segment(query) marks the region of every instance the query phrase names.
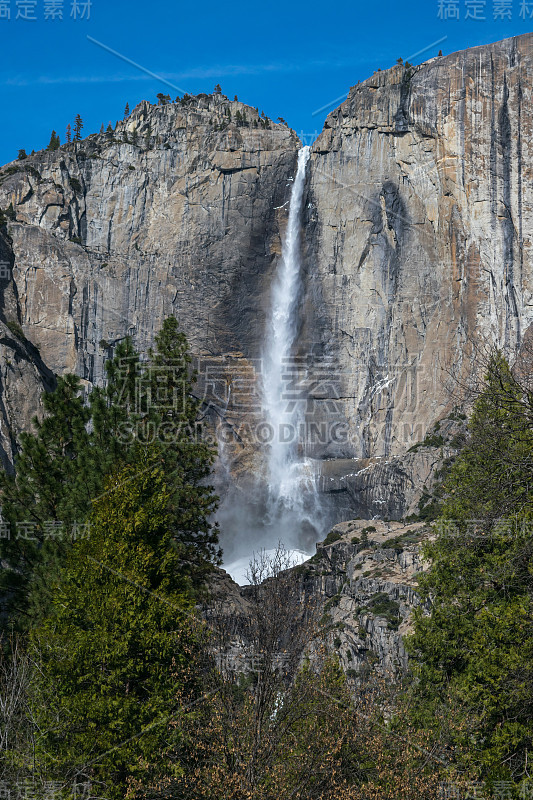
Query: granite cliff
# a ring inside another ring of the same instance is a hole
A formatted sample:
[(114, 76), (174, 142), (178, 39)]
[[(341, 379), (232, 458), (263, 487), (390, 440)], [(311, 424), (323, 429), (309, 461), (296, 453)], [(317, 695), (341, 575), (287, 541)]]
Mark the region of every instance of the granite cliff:
[[(343, 436), (318, 436), (305, 450), (320, 464), (322, 489), (335, 497), (340, 514), (399, 518), (415, 508), (423, 485), (429, 483), (442, 454), (434, 442), (408, 453), (439, 421), (453, 416), (452, 386), (476, 369), (476, 344), (495, 343), (513, 357), (533, 319), (531, 232), (533, 211), (532, 148), (533, 34), (430, 60), (416, 67), (401, 63), (352, 88), (347, 100), (328, 117), (309, 161), (303, 224), (305, 286), (295, 371), (304, 384), (307, 412), (317, 424), (336, 422)], [(114, 342), (130, 332), (141, 350), (149, 344), (164, 317), (174, 312), (188, 336), (194, 353), (206, 362), (198, 388), (213, 410), (234, 428), (253, 416), (253, 388), (241, 376), (254, 376), (261, 356), (270, 286), (280, 251), (299, 142), (291, 129), (263, 119), (255, 109), (213, 93), (156, 106), (143, 102), (113, 131), (9, 164), (0, 171), (0, 209), (14, 208), (1, 240), (12, 277), (3, 279), (1, 405), (2, 458), (6, 466), (12, 459), (14, 438), (38, 409), (39, 388), (55, 374), (75, 370), (87, 384), (99, 383)], [(253, 446), (240, 438), (226, 447), (227, 460), (235, 475), (261, 468)], [(16, 350), (17, 376), (6, 364)]]
[[(340, 523), (331, 530), (325, 541), (317, 545), (316, 554), (304, 564), (286, 571), (276, 572), (276, 556), (271, 556), (267, 566), (275, 574), (260, 585), (238, 587), (224, 571), (218, 569), (211, 578), (209, 603), (204, 614), (221, 636), (220, 654), (222, 663), (228, 671), (247, 672), (254, 670), (253, 655), (258, 646), (249, 623), (257, 613), (256, 606), (266, 601), (262, 593), (288, 597), (287, 617), (279, 631), (281, 642), (290, 650), (296, 648), (294, 667), (306, 655), (319, 662), (325, 652), (336, 654), (348, 678), (356, 683), (375, 672), (387, 679), (404, 674), (409, 664), (403, 638), (411, 629), (413, 609), (419, 605), (418, 577), (428, 566), (421, 554), (422, 544), (435, 535), (433, 531), (422, 523), (406, 524), (395, 522), (353, 520)], [(284, 642), (285, 630), (300, 630), (307, 626), (307, 632), (300, 643), (297, 636)], [(274, 661), (284, 662), (281, 650), (275, 653)]]

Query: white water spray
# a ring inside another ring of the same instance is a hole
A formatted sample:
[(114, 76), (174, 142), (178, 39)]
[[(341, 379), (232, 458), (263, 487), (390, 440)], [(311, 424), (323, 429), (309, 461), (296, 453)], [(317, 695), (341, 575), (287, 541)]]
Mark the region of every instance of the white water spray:
[[(302, 457), (298, 447), (298, 433), (306, 415), (288, 393), (291, 380), (294, 384), (296, 365), (292, 358), (298, 330), (298, 307), (302, 291), (301, 260), (301, 215), (307, 163), (311, 149), (307, 146), (299, 150), (297, 171), (291, 192), (288, 223), (278, 271), (272, 287), (271, 314), (268, 324), (263, 375), (263, 404), (271, 438), (268, 454), (268, 474), (269, 488), (268, 511), (271, 525), (277, 521), (292, 528), (305, 523), (312, 523), (318, 506), (314, 471), (311, 461)], [(286, 542), (291, 535), (291, 530), (282, 532)], [(293, 537), (298, 538), (298, 532), (293, 530)]]

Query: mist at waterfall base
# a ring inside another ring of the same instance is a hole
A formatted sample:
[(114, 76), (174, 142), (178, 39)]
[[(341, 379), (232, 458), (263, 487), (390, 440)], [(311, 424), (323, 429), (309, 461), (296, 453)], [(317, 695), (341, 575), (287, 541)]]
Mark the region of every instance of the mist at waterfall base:
[(250, 475), (238, 485), (228, 481), (229, 486), (217, 516), (221, 531), (221, 543), (224, 550), (224, 567), (238, 583), (245, 583), (249, 562), (259, 550), (273, 551), (281, 543), (290, 553), (294, 563), (299, 563), (314, 554), (316, 542), (322, 539), (329, 523), (329, 516), (317, 489), (319, 476), (316, 462), (305, 456), (305, 444), (290, 436), (285, 437), (283, 432), (299, 430), (306, 413), (286, 396), (287, 374), (295, 349), (300, 320), (299, 314), (303, 289), (301, 261), (301, 223), (307, 164), (310, 156), (310, 147), (303, 147), (298, 154), (297, 172), (292, 186), (287, 227), (283, 241), (281, 257), (272, 286), (270, 310), (265, 338), (261, 392), (264, 421), (272, 432), (271, 440), (261, 448), (264, 467), (258, 475)]
[[(217, 517), (221, 533), (221, 543), (224, 553), (223, 567), (238, 584), (243, 585), (248, 582), (247, 577), (250, 561), (263, 550), (268, 554), (274, 553), (280, 543), (286, 548), (294, 564), (302, 563), (314, 554), (316, 542), (323, 539), (328, 529), (327, 515), (321, 507), (316, 514), (309, 513), (308, 519), (302, 516), (301, 509), (280, 504), (274, 517), (270, 516), (270, 494), (268, 485), (250, 477), (240, 485), (232, 485), (222, 502)], [(307, 497), (304, 489), (301, 496), (304, 503), (308, 499), (314, 500), (312, 492)]]

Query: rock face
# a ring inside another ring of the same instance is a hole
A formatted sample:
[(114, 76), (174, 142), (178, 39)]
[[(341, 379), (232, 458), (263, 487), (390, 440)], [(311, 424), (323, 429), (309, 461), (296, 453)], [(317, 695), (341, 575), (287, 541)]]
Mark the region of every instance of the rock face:
[[(110, 348), (100, 346), (132, 332), (140, 349), (151, 343), (164, 318), (173, 313), (178, 317), (194, 351), (218, 355), (246, 349), (248, 356), (256, 355), (262, 335), (263, 298), (280, 245), (279, 222), (284, 223), (284, 212), (279, 209), (286, 202), (299, 143), (294, 133), (281, 124), (264, 128), (256, 111), (216, 94), (155, 107), (143, 102), (112, 134), (95, 136), (53, 152), (42, 152), (24, 162), (16, 162), (0, 175), (0, 209), (14, 205), (17, 220), (9, 226), (15, 254), (15, 278), (19, 291), (24, 332), (40, 349), (45, 361), (56, 373), (75, 369), (86, 382), (102, 380), (102, 367)], [(229, 115), (246, 114), (258, 127), (243, 127), (228, 123)]]
[(514, 355), (533, 316), (533, 268), (530, 233), (533, 221), (533, 160), (531, 96), (533, 85), (533, 35), (524, 36), (434, 59), (418, 67), (399, 65), (352, 88), (347, 100), (326, 119), (325, 128), (313, 148), (305, 229), (308, 271), (305, 329), (300, 346), (319, 340), (323, 353), (338, 364), (340, 402), (351, 429), (359, 434), (343, 455), (364, 458), (396, 456), (425, 435), (435, 420), (451, 409), (450, 391), (455, 377), (463, 378), (473, 370), (476, 361), (475, 346), (486, 340)]
[(336, 652), (347, 675), (357, 680), (374, 668), (383, 675), (402, 673), (407, 667), (407, 656), (402, 637), (410, 631), (410, 613), (420, 602), (417, 592), (417, 576), (427, 566), (420, 555), (420, 543), (432, 534), (420, 523), (408, 525), (373, 521), (371, 525), (361, 520), (341, 523), (333, 528), (325, 542), (317, 545), (317, 555), (298, 569), (303, 582), (304, 595), (320, 603), (323, 610), (321, 637), (325, 637), (330, 649)]
[(52, 389), (54, 385), (54, 376), (42, 361), (39, 350), (25, 338), (21, 325), (21, 316), (16, 287), (12, 279), (14, 258), (10, 240), (0, 230), (0, 463), (4, 469), (11, 471), (19, 437), (21, 432), (32, 430), (31, 422), (34, 415), (41, 416), (42, 410), (41, 396), (43, 391)]
[[(305, 609), (311, 609), (315, 622), (308, 628), (309, 638), (302, 645), (295, 667), (306, 654), (317, 663), (323, 658), (324, 651), (337, 655), (348, 678), (358, 683), (374, 671), (386, 677), (398, 676), (408, 668), (403, 636), (411, 631), (411, 612), (421, 602), (417, 593), (417, 577), (427, 566), (420, 553), (420, 544), (433, 534), (421, 523), (406, 525), (396, 522), (373, 521), (371, 525), (361, 519), (341, 523), (334, 527), (324, 542), (317, 545), (316, 556), (285, 574), (294, 582), (300, 602), (294, 604), (293, 613), (298, 627), (306, 616)], [(255, 590), (250, 587), (237, 587), (223, 571), (217, 571), (213, 577), (212, 605), (206, 611), (207, 620), (212, 619), (219, 630), (225, 629), (229, 633), (221, 650), (223, 662), (230, 670), (247, 672), (253, 669), (254, 641), (250, 639), (248, 620), (254, 617)], [(268, 594), (268, 582), (263, 585)], [(281, 654), (274, 653), (274, 661)]]
[[(306, 447), (306, 454), (321, 463), (322, 489), (335, 495), (344, 515), (402, 517), (416, 502), (422, 483), (429, 482), (438, 452), (405, 453), (453, 409), (450, 390), (476, 367), (476, 344), (486, 341), (500, 345), (512, 358), (533, 318), (533, 291), (530, 231), (533, 223), (532, 139), (533, 35), (524, 36), (435, 59), (416, 67), (398, 65), (351, 89), (348, 99), (329, 116), (310, 158), (303, 224), (305, 283), (297, 357), (300, 378), (317, 370), (306, 389), (313, 420), (331, 427)], [(52, 372), (76, 371), (87, 383), (101, 383), (104, 363), (117, 340), (131, 332), (139, 349), (146, 349), (165, 316), (176, 314), (195, 353), (215, 363), (218, 383), (205, 372), (200, 390), (235, 427), (251, 413), (252, 398), (228, 410), (227, 388), (241, 369), (253, 372), (260, 359), (272, 278), (279, 258), (299, 140), (291, 129), (262, 120), (256, 110), (215, 93), (157, 107), (143, 102), (113, 131), (14, 163), (0, 171), (0, 209), (13, 204), (16, 219), (7, 225), (21, 328)], [(238, 471), (254, 470), (254, 449), (246, 444), (227, 449)], [(29, 424), (31, 398), (39, 393), (26, 391), (19, 426)], [(342, 435), (331, 435), (332, 420), (339, 424)], [(2, 457), (10, 461), (9, 432)], [(13, 415), (5, 411), (4, 428)]]

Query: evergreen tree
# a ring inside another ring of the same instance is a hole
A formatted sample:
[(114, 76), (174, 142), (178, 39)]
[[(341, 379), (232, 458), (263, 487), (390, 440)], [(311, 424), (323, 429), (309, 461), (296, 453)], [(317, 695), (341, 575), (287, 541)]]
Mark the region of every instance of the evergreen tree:
[(138, 143), (138, 138), (137, 127), (134, 127), (133, 131), (132, 132), (132, 143), (135, 147)]
[(108, 128), (107, 126), (106, 133), (111, 134), (113, 134), (114, 130), (111, 121), (109, 121)]
[(130, 110), (129, 105), (130, 104), (126, 103), (124, 114), (124, 119), (126, 119), (130, 114)]
[(81, 141), (81, 132), (84, 126), (83, 121), (80, 114), (77, 114), (74, 125), (74, 135), (75, 133), (74, 140), (77, 141)]
[(214, 94), (221, 94), (222, 92), (222, 90), (220, 84), (217, 84), (214, 88)]
[(140, 399), (147, 424), (156, 432), (166, 474), (173, 474), (175, 479), (175, 505), (180, 511), (176, 518), (175, 540), (182, 557), (195, 581), (199, 581), (211, 563), (220, 563), (221, 552), (218, 548), (218, 527), (210, 522), (217, 503), (212, 487), (205, 484), (216, 453), (202, 438), (202, 429), (198, 422), (201, 403), (192, 395), (191, 386), (197, 377), (190, 369), (191, 361), (186, 338), (173, 316), (164, 321), (161, 331), (155, 336), (155, 348), (149, 350), (150, 362), (145, 374), (144, 391)]
[(103, 123), (102, 123), (100, 131), (100, 135), (103, 135), (105, 132), (105, 128)]
[(18, 152), (18, 160), (24, 160), (27, 158), (27, 154), (25, 150), (24, 149), (20, 149)]
[(66, 136), (67, 142), (68, 143), (70, 144), (72, 140), (72, 129), (70, 123), (67, 126), (66, 132)]
[(16, 459), (16, 476), (0, 473), (0, 487), (2, 506), (2, 516), (9, 529), (10, 538), (0, 541), (0, 552), (6, 567), (0, 572), (0, 591), (3, 599), (9, 598), (8, 610), (11, 621), (16, 620), (23, 626), (33, 604), (33, 589), (42, 580), (37, 575), (40, 565), (55, 562), (66, 539), (72, 539), (74, 522), (88, 511), (90, 497), (86, 497), (84, 507), (81, 498), (70, 493), (73, 463), (81, 449), (87, 446), (88, 436), (85, 428), (89, 415), (79, 395), (80, 383), (76, 376), (68, 376), (58, 379), (56, 391), (42, 395), (45, 414), (43, 421), (33, 418), (37, 434), (21, 433), (21, 451)]
[(193, 668), (199, 639), (191, 622), (193, 603), (173, 539), (173, 490), (166, 478), (157, 454), (139, 447), (135, 464), (113, 474), (94, 506), (89, 534), (73, 547), (54, 587), (54, 600), (48, 616), (30, 636), (38, 671), (32, 706), (41, 733), (35, 758), (44, 774), (65, 782), (79, 774), (90, 781), (98, 795), (123, 800), (129, 780), (140, 773), (143, 762), (172, 745), (179, 750), (179, 728), (169, 735), (168, 719), (176, 710), (175, 698), (178, 687), (186, 702), (194, 701), (199, 695), (199, 672)]
[(457, 762), (473, 777), (490, 782), (506, 780), (519, 784), (533, 741), (533, 629), (532, 620), (533, 526), (533, 428), (531, 424), (531, 394), (520, 386), (500, 354), (494, 355), (489, 366), (485, 389), (477, 400), (469, 427), (471, 436), (445, 483), (447, 499), (437, 527), (438, 537), (425, 551), (432, 564), (429, 572), (420, 578), (422, 597), (432, 605), (429, 617), (421, 605), (415, 613), (415, 629), (407, 644), (413, 656), (417, 678), (414, 706), (416, 717), (422, 726), (432, 726), (437, 718), (442, 718), (448, 731), (454, 719), (451, 742)]
[[(157, 448), (169, 482), (175, 493), (175, 546), (190, 577), (199, 586), (205, 573), (219, 557), (217, 548), (218, 530), (210, 520), (217, 503), (211, 488), (205, 484), (214, 456), (213, 452), (201, 439), (196, 424), (199, 407), (191, 392), (190, 358), (185, 337), (180, 333), (175, 318), (165, 321), (147, 365), (142, 365), (129, 337), (118, 343), (113, 358), (106, 363), (107, 382), (105, 388), (94, 388), (85, 404), (81, 395), (79, 378), (71, 375), (59, 379), (55, 391), (43, 396), (45, 415), (42, 421), (34, 420), (36, 434), (22, 434), (15, 476), (0, 475), (0, 495), (3, 516), (14, 534), (10, 539), (0, 539), (0, 556), (5, 563), (0, 575), (0, 596), (8, 603), (11, 622), (23, 628), (47, 607), (50, 599), (46, 579), (56, 568), (76, 537), (76, 527), (85, 522), (91, 512), (93, 500), (101, 493), (104, 480), (113, 469), (135, 462), (138, 441)], [(18, 524), (25, 537), (16, 536)]]
[(55, 131), (56, 130), (53, 130), (51, 136), (50, 141), (47, 148), (48, 151), (54, 151), (60, 148), (60, 141), (59, 137)]

